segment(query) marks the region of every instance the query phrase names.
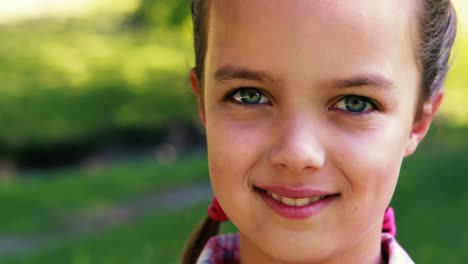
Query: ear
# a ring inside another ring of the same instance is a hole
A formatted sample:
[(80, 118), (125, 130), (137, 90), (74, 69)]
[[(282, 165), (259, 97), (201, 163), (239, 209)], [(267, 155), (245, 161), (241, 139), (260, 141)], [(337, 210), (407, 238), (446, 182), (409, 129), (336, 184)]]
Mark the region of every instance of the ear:
[(405, 156), (408, 156), (414, 153), (417, 147), (427, 133), (433, 120), (435, 115), (437, 112), (442, 101), (444, 96), (444, 92), (440, 92), (435, 96), (432, 97), (425, 102), (422, 107), (422, 111), (419, 118), (415, 120), (413, 125), (405, 152)]
[(198, 110), (200, 119), (203, 125), (205, 126), (206, 120), (205, 116), (205, 112), (203, 96), (202, 91), (201, 93), (200, 81), (198, 77), (194, 68), (192, 68), (190, 72), (190, 76), (189, 77), (192, 90), (197, 100)]

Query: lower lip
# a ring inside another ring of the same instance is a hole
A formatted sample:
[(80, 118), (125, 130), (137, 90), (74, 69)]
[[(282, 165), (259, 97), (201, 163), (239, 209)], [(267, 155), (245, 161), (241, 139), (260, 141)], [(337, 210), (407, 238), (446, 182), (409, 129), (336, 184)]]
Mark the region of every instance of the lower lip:
[(274, 211), (280, 215), (286, 218), (297, 219), (304, 219), (312, 217), (319, 213), (339, 197), (339, 195), (332, 195), (318, 201), (312, 203), (308, 205), (299, 207), (286, 205), (274, 199), (265, 192), (266, 191), (258, 190), (257, 191), (268, 206)]

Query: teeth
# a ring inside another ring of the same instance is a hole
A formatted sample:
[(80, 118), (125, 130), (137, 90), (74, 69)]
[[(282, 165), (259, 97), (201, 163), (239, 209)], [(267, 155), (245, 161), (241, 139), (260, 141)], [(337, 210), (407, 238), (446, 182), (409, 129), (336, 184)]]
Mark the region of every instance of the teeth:
[(301, 199), (296, 199), (295, 202), (295, 206), (305, 206), (311, 203), (310, 200), (312, 199), (308, 198), (299, 198)]
[(283, 196), (281, 196), (278, 194), (269, 191), (266, 193), (274, 199), (281, 202), (286, 205), (290, 206), (294, 206), (298, 207), (305, 206), (318, 201), (324, 198), (324, 196), (315, 196), (295, 199)]
[(282, 197), (281, 200), (282, 203), (290, 206), (294, 206), (296, 205), (295, 200), (295, 199), (290, 198), (286, 197)]
[(281, 198), (278, 194), (274, 193), (272, 193), (271, 196), (276, 200), (280, 201), (281, 199)]
[(316, 202), (317, 201), (323, 198), (322, 196), (315, 196), (310, 198), (309, 199), (310, 203)]

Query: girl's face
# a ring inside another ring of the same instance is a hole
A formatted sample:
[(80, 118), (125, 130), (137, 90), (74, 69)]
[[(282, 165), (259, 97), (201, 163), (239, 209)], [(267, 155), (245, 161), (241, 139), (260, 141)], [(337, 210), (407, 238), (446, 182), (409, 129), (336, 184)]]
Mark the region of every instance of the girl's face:
[[(379, 260), (381, 223), (394, 191), (403, 157), (412, 153), (428, 128), (433, 115), (414, 121), (418, 98), (419, 76), (415, 50), (417, 37), (415, 1), (397, 0), (310, 1), (306, 0), (288, 1), (247, 0), (243, 1), (215, 0), (211, 1), (205, 69), (200, 109), (207, 133), (210, 175), (214, 192), (230, 219), (239, 229), (241, 236), (241, 258), (244, 263), (264, 263), (277, 261), (306, 262), (313, 263), (323, 261), (366, 263)], [(193, 89), (198, 93), (200, 82), (192, 72)], [(432, 102), (425, 102), (431, 113)]]

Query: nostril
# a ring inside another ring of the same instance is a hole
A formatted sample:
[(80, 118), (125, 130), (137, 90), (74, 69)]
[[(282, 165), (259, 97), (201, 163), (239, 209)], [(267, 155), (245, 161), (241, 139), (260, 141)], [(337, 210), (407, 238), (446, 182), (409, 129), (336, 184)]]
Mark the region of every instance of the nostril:
[(303, 150), (299, 150), (279, 149), (272, 151), (270, 159), (271, 164), (278, 167), (284, 168), (296, 174), (301, 174), (305, 170), (316, 170), (320, 169), (324, 166), (325, 162), (325, 156), (321, 150), (309, 149)]
[(309, 131), (302, 131), (305, 129), (296, 127), (296, 130), (302, 130), (300, 131), (292, 131), (292, 128), (288, 129), (287, 133), (278, 139), (277, 143), (272, 148), (270, 152), (270, 160), (271, 164), (278, 167), (285, 168), (296, 174), (301, 174), (306, 169), (319, 169), (323, 167), (325, 163), (325, 151), (318, 138), (314, 138)]

